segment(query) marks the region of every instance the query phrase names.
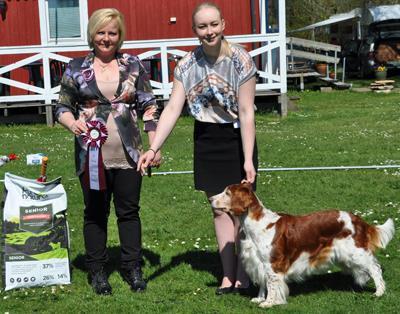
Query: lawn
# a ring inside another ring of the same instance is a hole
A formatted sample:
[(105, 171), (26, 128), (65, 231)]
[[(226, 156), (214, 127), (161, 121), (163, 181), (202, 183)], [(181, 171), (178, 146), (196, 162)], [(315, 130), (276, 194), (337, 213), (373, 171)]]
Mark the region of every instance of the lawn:
[[(148, 282), (148, 290), (142, 294), (133, 294), (118, 273), (119, 246), (114, 213), (109, 221), (110, 279), (114, 294), (110, 297), (101, 297), (94, 294), (87, 282), (87, 275), (83, 268), (82, 199), (78, 182), (74, 174), (72, 136), (59, 126), (50, 129), (44, 125), (2, 125), (0, 129), (0, 155), (14, 152), (20, 156), (20, 160), (9, 162), (0, 168), (0, 179), (7, 172), (31, 178), (39, 177), (39, 167), (26, 165), (26, 154), (43, 152), (49, 156), (48, 179), (60, 176), (68, 194), (68, 217), (71, 235), (70, 257), (72, 269), (72, 284), (61, 287), (49, 287), (0, 292), (0, 313), (31, 313), (80, 312), (91, 313), (100, 311), (127, 313), (138, 311), (145, 313), (262, 313), (266, 311), (249, 302), (249, 298), (237, 295), (215, 296), (214, 292), (219, 282), (221, 274), (210, 208), (203, 194), (194, 190), (192, 174), (155, 175), (144, 178), (141, 202), (144, 256), (145, 260), (144, 272)], [(371, 281), (364, 291), (356, 288), (349, 277), (333, 269), (329, 273), (317, 276), (301, 284), (292, 284), (288, 304), (267, 311), (274, 313), (398, 313), (400, 266), (400, 241), (398, 223), (400, 215), (400, 168), (387, 169), (302, 171), (263, 171), (259, 173), (257, 193), (265, 205), (275, 211), (300, 214), (326, 208), (337, 208), (357, 213), (370, 223), (382, 223), (390, 216), (396, 221), (396, 235), (386, 250), (379, 251), (377, 255), (382, 265), (387, 286), (387, 293), (380, 299), (373, 297), (374, 286)], [(329, 93), (312, 92), (290, 93), (301, 98), (297, 102), (298, 109), (283, 119), (274, 114), (256, 114), (260, 168), (290, 167), (400, 165), (400, 94), (377, 94), (342, 91)], [(164, 163), (158, 171), (192, 170), (192, 119), (183, 116), (163, 149)]]

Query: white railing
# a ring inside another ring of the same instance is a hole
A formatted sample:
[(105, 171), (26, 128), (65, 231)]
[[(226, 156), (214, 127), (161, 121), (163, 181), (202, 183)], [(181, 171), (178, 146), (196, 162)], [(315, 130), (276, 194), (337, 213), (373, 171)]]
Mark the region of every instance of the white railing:
[[(329, 64), (333, 64), (334, 70), (334, 81), (337, 77), (337, 66), (340, 61), (339, 55), (341, 51), (341, 46), (320, 42), (300, 38), (292, 37), (287, 37), (286, 41), (288, 46), (286, 51), (287, 55), (290, 59), (290, 64), (294, 65), (294, 58), (296, 58), (312, 60), (316, 62), (322, 62), (327, 64), (326, 79), (329, 79)], [(343, 78), (344, 81), (344, 75)]]
[[(18, 95), (0, 96), (0, 103), (5, 103), (37, 101), (45, 104), (49, 104), (58, 99), (58, 93), (61, 86), (51, 87), (50, 60), (58, 60), (63, 62), (67, 62), (71, 59), (62, 55), (62, 53), (71, 52), (87, 52), (89, 48), (85, 45), (75, 45), (73, 46), (24, 46), (0, 47), (0, 55), (17, 55), (30, 54), (31, 56), (23, 58), (16, 62), (8, 65), (4, 65), (0, 69), (0, 84), (16, 87), (34, 94)], [(256, 88), (261, 91), (272, 90), (276, 90), (282, 93), (286, 93), (286, 72), (280, 69), (286, 69), (286, 59), (281, 57), (286, 55), (286, 40), (280, 33), (270, 33), (272, 34), (252, 35), (245, 35), (227, 36), (228, 41), (241, 44), (256, 43), (260, 47), (250, 51), (249, 52), (252, 57), (262, 56), (263, 64), (257, 69), (262, 82), (258, 83)], [(126, 41), (122, 48), (123, 50), (130, 49), (139, 49), (146, 51), (138, 55), (140, 59), (148, 59), (157, 56), (161, 63), (161, 77), (160, 81), (151, 80), (151, 84), (155, 95), (168, 99), (171, 92), (172, 84), (170, 80), (169, 57), (180, 57), (186, 54), (187, 51), (181, 50), (182, 46), (191, 49), (198, 44), (198, 39), (192, 38), (184, 38), (182, 39), (148, 40), (142, 41)], [(24, 67), (28, 66), (33, 62), (41, 62), (43, 69), (43, 87), (39, 87), (23, 82), (7, 78), (1, 75), (7, 72)]]
[[(340, 59), (338, 55), (341, 51), (341, 46), (320, 42), (300, 38), (292, 37), (287, 37), (286, 41), (288, 45), (287, 51), (287, 55), (291, 57), (293, 63), (293, 58), (295, 57), (317, 61), (335, 64), (339, 63)], [(299, 51), (298, 47), (303, 48)], [(309, 50), (305, 52), (304, 48)]]

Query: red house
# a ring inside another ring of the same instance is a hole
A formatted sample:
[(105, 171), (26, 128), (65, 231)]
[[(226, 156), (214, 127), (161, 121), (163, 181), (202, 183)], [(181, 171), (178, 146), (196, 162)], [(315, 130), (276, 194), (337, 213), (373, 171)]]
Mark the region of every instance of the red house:
[[(38, 100), (49, 104), (58, 91), (50, 80), (52, 60), (65, 62), (71, 57), (85, 54), (88, 49), (86, 30), (88, 18), (94, 10), (106, 7), (115, 7), (124, 14), (127, 32), (123, 49), (128, 49), (137, 55), (156, 47), (162, 59), (176, 51), (178, 56), (183, 54), (176, 47), (189, 49), (197, 43), (193, 36), (191, 25), (191, 13), (196, 4), (203, 0), (75, 0), (0, 0), (0, 102)], [(233, 40), (244, 44), (251, 50), (279, 41), (281, 48), (285, 29), (284, 0), (215, 0), (222, 10), (226, 23), (225, 36), (233, 35)], [(158, 78), (160, 83), (154, 85), (165, 88), (160, 94), (166, 95), (167, 82), (170, 75)], [(278, 30), (270, 34), (266, 34), (272, 23), (279, 25)], [(247, 40), (243, 38), (244, 34), (265, 34), (272, 37), (249, 36)], [(279, 73), (271, 73), (271, 83), (280, 77)], [(166, 71), (172, 72), (166, 64), (158, 66)], [(154, 57), (155, 53), (143, 54), (141, 58)], [(260, 55), (269, 49), (264, 49), (262, 52), (257, 51), (254, 55)], [(278, 55), (285, 56), (282, 50)], [(20, 94), (19, 98), (10, 98)]]

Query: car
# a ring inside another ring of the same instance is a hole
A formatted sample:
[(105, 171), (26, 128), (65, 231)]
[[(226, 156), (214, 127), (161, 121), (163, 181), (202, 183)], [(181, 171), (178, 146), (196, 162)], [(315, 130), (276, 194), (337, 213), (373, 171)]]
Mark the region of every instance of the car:
[(395, 69), (400, 69), (400, 19), (390, 19), (372, 23), (368, 26), (367, 36), (361, 40), (352, 40), (347, 42), (343, 45), (342, 56), (346, 58), (346, 71), (349, 75), (356, 73), (363, 78), (372, 76), (376, 68), (380, 66), (385, 66), (388, 70)]

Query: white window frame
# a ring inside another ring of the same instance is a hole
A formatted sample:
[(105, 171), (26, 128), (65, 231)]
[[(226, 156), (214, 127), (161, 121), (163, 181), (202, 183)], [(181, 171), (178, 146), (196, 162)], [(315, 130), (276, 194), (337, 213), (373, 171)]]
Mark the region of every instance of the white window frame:
[(81, 33), (80, 37), (74, 38), (60, 38), (54, 39), (50, 38), (49, 22), (48, 5), (48, 0), (38, 0), (39, 11), (40, 27), (41, 45), (60, 45), (83, 44), (87, 44), (87, 36), (86, 32), (88, 21), (88, 9), (87, 0), (79, 0), (80, 20), (80, 27)]

